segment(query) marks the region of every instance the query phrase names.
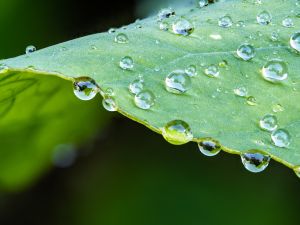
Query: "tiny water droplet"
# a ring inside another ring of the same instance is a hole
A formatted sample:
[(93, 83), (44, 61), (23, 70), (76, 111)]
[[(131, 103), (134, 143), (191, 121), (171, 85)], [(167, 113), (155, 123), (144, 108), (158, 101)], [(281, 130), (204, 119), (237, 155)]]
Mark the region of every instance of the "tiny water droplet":
[(26, 51), (25, 51), (27, 55), (28, 55), (36, 51), (36, 47), (32, 45), (26, 47)]
[(210, 77), (218, 77), (220, 74), (219, 68), (215, 65), (210, 65), (206, 67), (204, 71), (205, 74)]
[(300, 53), (300, 32), (297, 32), (293, 34), (290, 39), (290, 44), (292, 48), (296, 50), (296, 51)]
[(225, 15), (225, 16), (219, 18), (218, 23), (219, 26), (224, 28), (228, 28), (232, 26), (233, 23), (232, 19), (229, 15)]
[(209, 4), (208, 0), (199, 0), (198, 4), (200, 8), (202, 8), (208, 5)]
[(189, 76), (183, 71), (179, 70), (171, 72), (165, 79), (165, 84), (166, 90), (172, 93), (179, 94), (180, 94), (184, 93), (190, 89), (191, 85), (191, 80)]
[(254, 96), (250, 96), (248, 97), (247, 98), (247, 104), (251, 106), (256, 106), (257, 105), (257, 101), (255, 97)]
[(169, 24), (166, 22), (161, 22), (159, 25), (160, 30), (167, 31), (168, 31), (169, 27)]
[(102, 101), (102, 104), (105, 109), (110, 112), (114, 112), (117, 111), (118, 108), (115, 101), (113, 97), (109, 96), (105, 96)]
[(92, 79), (88, 77), (79, 77), (81, 78), (76, 78), (73, 84), (74, 94), (80, 99), (86, 101), (93, 99), (96, 95), (98, 93), (99, 89), (95, 81)]
[(273, 112), (278, 113), (279, 112), (283, 112), (285, 110), (283, 106), (280, 104), (276, 104), (272, 106), (272, 108)]
[(140, 92), (135, 96), (134, 101), (137, 107), (142, 109), (147, 110), (151, 108), (155, 103), (155, 98), (154, 94), (150, 91), (149, 90), (145, 90)]
[(257, 22), (261, 25), (266, 25), (270, 24), (272, 20), (272, 15), (267, 11), (265, 10), (261, 12), (257, 15)]
[(210, 156), (215, 156), (220, 153), (221, 149), (221, 145), (216, 141), (208, 139), (209, 140), (205, 140), (198, 143), (198, 146), (201, 153), (207, 156), (212, 157)]
[(271, 157), (268, 155), (258, 150), (251, 150), (241, 154), (241, 159), (244, 166), (247, 170), (254, 173), (258, 173), (261, 172), (266, 169), (269, 164)]
[(248, 91), (245, 87), (241, 86), (242, 87), (238, 87), (234, 89), (234, 94), (241, 97), (246, 97), (248, 95)]
[(174, 22), (172, 26), (173, 32), (174, 33), (180, 35), (186, 36), (190, 35), (194, 31), (194, 27), (192, 23), (188, 20), (183, 18), (180, 18)]
[(165, 19), (170, 18), (170, 17), (175, 15), (176, 14), (174, 10), (171, 8), (163, 8), (165, 9), (161, 9), (158, 14), (157, 17), (158, 15), (158, 20), (161, 21)]
[(236, 24), (237, 27), (241, 27), (242, 28), (246, 27), (246, 25), (244, 21), (238, 21)]
[(260, 128), (264, 130), (272, 132), (273, 131), (277, 129), (278, 125), (277, 117), (273, 115), (269, 114), (265, 115), (259, 122)]
[(126, 70), (130, 70), (133, 69), (134, 65), (133, 59), (131, 57), (127, 56), (123, 57), (120, 61), (119, 65), (122, 69)]
[(144, 86), (144, 81), (141, 79), (138, 79), (134, 80), (134, 81), (130, 83), (129, 88), (129, 89), (131, 93), (136, 95), (137, 94), (141, 92), (143, 90)]
[(129, 40), (126, 34), (122, 33), (120, 33), (116, 35), (115, 40), (116, 43), (125, 44), (129, 42)]
[(242, 59), (246, 61), (250, 60), (254, 58), (256, 53), (255, 54), (255, 49), (252, 45), (248, 44), (243, 44), (239, 46), (237, 50), (237, 55)]
[(277, 59), (273, 59), (269, 61), (263, 66), (262, 71), (263, 78), (266, 80), (274, 83), (283, 81), (287, 79), (288, 77), (288, 68), (285, 62), (281, 60)]
[(272, 41), (276, 42), (277, 41), (279, 40), (279, 33), (277, 31), (273, 31), (271, 34), (271, 37), (270, 37)]
[(294, 23), (291, 17), (287, 16), (289, 17), (284, 18), (282, 21), (282, 25), (285, 27), (290, 28), (294, 26)]
[(197, 74), (197, 69), (195, 65), (191, 65), (189, 66), (185, 69), (185, 73), (189, 76), (191, 77), (195, 77)]
[(106, 97), (107, 96), (111, 96), (110, 97), (115, 95), (114, 90), (111, 88), (107, 88), (105, 92)]
[(185, 144), (193, 140), (193, 135), (190, 126), (185, 122), (181, 120), (175, 120), (166, 124), (162, 130), (162, 134), (166, 141), (167, 141), (172, 144), (176, 145), (180, 145)]
[(116, 29), (115, 28), (111, 28), (108, 30), (108, 34), (109, 32), (111, 34), (116, 32)]
[(282, 148), (286, 148), (290, 145), (291, 139), (291, 137), (288, 131), (284, 129), (278, 129), (272, 133), (271, 138), (275, 146)]

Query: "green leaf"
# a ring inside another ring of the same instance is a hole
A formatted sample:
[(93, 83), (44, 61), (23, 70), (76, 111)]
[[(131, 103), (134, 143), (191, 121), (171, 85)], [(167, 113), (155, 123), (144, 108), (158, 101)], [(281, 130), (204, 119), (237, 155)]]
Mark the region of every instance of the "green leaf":
[[(253, 149), (261, 150), (270, 155), (274, 159), (293, 169), (300, 164), (300, 142), (298, 133), (300, 124), (299, 107), (298, 103), (299, 97), (299, 55), (289, 47), (289, 40), (292, 34), (297, 31), (300, 25), (297, 3), (293, 0), (284, 1), (266, 0), (261, 4), (250, 1), (232, 1), (228, 0), (215, 3), (201, 9), (192, 7), (179, 9), (176, 16), (182, 16), (194, 24), (195, 30), (190, 36), (180, 36), (160, 30), (155, 16), (120, 29), (113, 33), (96, 34), (41, 50), (30, 55), (2, 61), (9, 69), (9, 73), (30, 73), (33, 77), (56, 76), (73, 81), (77, 77), (88, 76), (94, 79), (100, 87), (104, 96), (107, 88), (113, 88), (115, 95), (115, 100), (119, 112), (159, 133), (168, 122), (175, 120), (183, 120), (190, 126), (196, 142), (209, 137), (217, 140), (223, 145), (223, 150), (230, 153), (237, 154)], [(179, 95), (168, 92), (164, 86), (165, 77), (173, 71), (179, 69), (183, 70), (190, 65), (196, 65), (198, 75), (192, 79), (192, 88), (184, 94)], [(258, 125), (260, 120), (265, 114), (275, 114), (279, 122), (279, 127), (287, 129), (292, 137), (292, 141), (288, 148), (275, 147), (271, 140), (271, 134), (260, 129)], [(134, 97), (128, 90), (128, 85), (140, 75), (144, 77), (146, 89), (155, 94), (156, 102), (150, 110), (143, 110), (135, 106)], [(279, 58), (288, 64), (289, 76), (287, 81), (277, 84), (262, 79), (261, 70), (268, 60), (275, 58)], [(235, 56), (238, 45), (248, 42), (255, 47), (256, 55), (251, 61), (244, 61)], [(247, 99), (234, 95), (233, 90), (238, 87), (243, 87), (247, 88), (249, 95), (255, 97), (257, 103), (251, 106), (247, 103)], [(273, 19), (270, 25), (261, 25), (256, 22), (256, 15), (267, 9), (272, 15)], [(204, 74), (205, 67), (210, 64), (219, 65), (220, 75), (217, 79), (209, 77)], [(122, 70), (119, 66), (120, 59), (129, 55), (134, 61), (134, 68), (130, 70)], [(218, 27), (218, 19), (226, 14), (230, 15), (235, 23), (229, 28)], [(117, 33), (125, 33), (129, 39), (129, 43), (125, 44), (116, 43), (114, 40)], [(289, 15), (295, 24), (292, 28), (282, 27), (282, 20)], [(278, 40), (274, 41), (271, 37), (275, 31), (279, 34)], [(277, 105), (282, 106), (280, 112), (272, 112)], [(244, 21), (244, 27), (237, 21)], [(172, 22), (173, 18), (169, 18), (168, 22)]]

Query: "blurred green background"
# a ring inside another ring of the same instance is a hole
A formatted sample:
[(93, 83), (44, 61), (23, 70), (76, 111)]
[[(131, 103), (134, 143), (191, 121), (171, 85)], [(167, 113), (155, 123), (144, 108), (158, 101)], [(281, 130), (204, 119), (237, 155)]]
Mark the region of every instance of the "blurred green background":
[[(195, 143), (182, 146), (172, 146), (165, 142), (163, 138), (140, 125), (114, 113), (113, 118), (92, 137), (83, 146), (61, 145), (54, 149), (52, 158), (53, 164), (52, 168), (46, 171), (43, 176), (32, 182), (25, 188), (0, 191), (0, 225), (34, 225), (180, 225), (194, 225), (198, 224), (213, 225), (251, 225), (255, 224), (290, 225), (299, 225), (298, 219), (300, 180), (288, 169), (273, 161), (268, 169), (260, 174), (251, 174), (244, 169), (238, 157), (223, 153), (213, 158), (206, 158), (198, 152)], [(27, 45), (34, 44), (38, 49), (82, 36), (103, 31), (129, 23), (150, 12), (148, 7), (152, 7), (154, 1), (144, 0), (143, 3), (135, 1), (111, 1), (94, 3), (90, 0), (81, 1), (61, 0), (0, 0), (0, 24), (1, 28), (0, 43), (0, 59), (23, 54)], [(109, 114), (102, 109), (103, 118), (108, 118)]]

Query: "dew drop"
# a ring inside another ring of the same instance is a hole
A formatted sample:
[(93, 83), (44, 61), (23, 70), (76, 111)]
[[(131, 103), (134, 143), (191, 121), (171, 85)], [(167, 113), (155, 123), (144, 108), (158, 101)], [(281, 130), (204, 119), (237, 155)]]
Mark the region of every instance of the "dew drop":
[(272, 132), (273, 131), (277, 129), (278, 125), (277, 117), (273, 115), (269, 114), (265, 115), (259, 122), (260, 128), (264, 130)]
[(210, 65), (206, 67), (204, 71), (205, 74), (210, 77), (218, 77), (220, 73), (219, 68), (215, 65)]
[(154, 94), (150, 91), (149, 90), (145, 90), (140, 92), (135, 96), (134, 101), (137, 107), (142, 109), (147, 110), (151, 108), (155, 103), (155, 98)]
[(161, 22), (159, 25), (160, 30), (167, 31), (168, 31), (169, 27), (169, 24), (166, 22)]
[(289, 17), (284, 18), (282, 21), (282, 25), (285, 27), (290, 28), (294, 26), (294, 23), (291, 17), (287, 16)]
[(175, 120), (166, 124), (164, 128), (162, 130), (162, 134), (166, 141), (167, 141), (172, 144), (176, 145), (180, 145), (185, 144), (191, 141), (192, 141), (193, 137), (190, 126), (185, 122), (181, 120)]
[(273, 112), (278, 113), (279, 112), (283, 112), (285, 110), (283, 106), (280, 104), (276, 104), (272, 106), (272, 108)]
[(244, 21), (238, 21), (236, 24), (237, 27), (241, 27), (242, 28), (246, 27), (246, 25)]
[(271, 23), (272, 19), (272, 18), (271, 14), (267, 11), (266, 10), (261, 12), (257, 15), (257, 22), (261, 25), (267, 25)]
[(242, 59), (246, 61), (248, 61), (254, 58), (255, 56), (255, 49), (252, 45), (248, 44), (243, 44), (239, 46), (237, 50), (237, 55)]
[(246, 101), (248, 105), (252, 106), (256, 106), (257, 105), (257, 101), (255, 97), (253, 96), (249, 96), (248, 98), (247, 96), (247, 101)]
[(175, 15), (176, 14), (174, 10), (171, 8), (163, 8), (165, 9), (161, 9), (158, 14), (157, 17), (158, 15), (158, 20), (161, 21), (165, 19), (170, 18), (170, 17)]
[(300, 53), (300, 32), (297, 32), (293, 34), (290, 39), (290, 44), (292, 48), (296, 50), (296, 51)]
[(134, 81), (130, 83), (129, 88), (129, 89), (131, 93), (136, 95), (136, 94), (140, 93), (143, 89), (144, 87), (144, 83), (143, 79), (138, 79), (134, 80)]
[(108, 31), (109, 34), (115, 33), (116, 31), (116, 29), (114, 28), (110, 28)]
[(190, 35), (194, 31), (194, 27), (192, 23), (188, 20), (183, 18), (180, 18), (174, 22), (172, 26), (173, 32), (174, 33), (180, 35), (186, 36)]
[(189, 76), (191, 77), (195, 77), (197, 74), (197, 69), (195, 65), (191, 65), (189, 66), (185, 69), (185, 73)]
[(288, 77), (288, 68), (286, 64), (286, 63), (281, 60), (277, 59), (273, 59), (269, 61), (263, 66), (262, 71), (263, 78), (268, 81), (276, 83), (276, 82), (280, 82), (286, 80)]
[(88, 77), (79, 77), (81, 78), (76, 78), (73, 84), (74, 94), (80, 99), (86, 101), (93, 99), (96, 95), (98, 93), (99, 89), (95, 81), (92, 79)]
[(103, 98), (102, 104), (105, 109), (110, 112), (114, 112), (117, 111), (118, 108), (115, 101), (113, 97), (109, 96), (107, 96)]
[(234, 94), (241, 97), (246, 97), (248, 95), (248, 91), (245, 87), (241, 86), (242, 87), (238, 87), (234, 89)]
[(272, 41), (276, 42), (277, 41), (279, 40), (279, 33), (277, 31), (273, 31), (271, 34), (271, 37), (270, 37)]
[(36, 51), (36, 47), (32, 45), (28, 46), (27, 45), (25, 53), (28, 55)]
[(215, 156), (220, 153), (221, 149), (221, 145), (216, 141), (212, 140), (205, 140), (200, 142), (199, 141), (198, 145), (200, 152), (205, 155), (211, 157), (211, 156)]
[(286, 148), (290, 145), (291, 139), (291, 137), (288, 131), (284, 129), (278, 129), (272, 133), (271, 138), (275, 146), (282, 148)]
[(122, 33), (120, 33), (115, 36), (115, 41), (116, 43), (125, 44), (129, 42), (129, 40), (126, 34)]
[(127, 56), (123, 57), (120, 61), (119, 65), (122, 69), (126, 70), (130, 70), (133, 69), (134, 65), (133, 59), (131, 57)]
[(258, 173), (261, 172), (266, 169), (269, 164), (271, 157), (268, 155), (258, 150), (251, 150), (241, 154), (241, 159), (244, 166), (247, 170), (254, 173)]
[(233, 23), (232, 19), (229, 15), (225, 15), (225, 16), (219, 18), (218, 24), (220, 27), (227, 28), (231, 27)]
[(184, 93), (191, 88), (191, 80), (189, 76), (183, 71), (179, 70), (171, 72), (165, 79), (165, 84), (166, 90), (172, 93), (176, 94), (180, 94)]
[(209, 4), (208, 0), (199, 0), (198, 4), (200, 8), (202, 8), (208, 5)]

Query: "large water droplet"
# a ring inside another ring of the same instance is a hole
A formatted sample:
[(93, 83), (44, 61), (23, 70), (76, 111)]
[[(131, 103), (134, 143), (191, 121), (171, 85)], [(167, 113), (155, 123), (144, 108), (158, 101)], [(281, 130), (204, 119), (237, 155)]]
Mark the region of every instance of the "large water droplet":
[(277, 117), (273, 115), (269, 114), (265, 115), (260, 121), (259, 124), (261, 128), (261, 129), (266, 130), (271, 132), (277, 129), (278, 125)]
[(185, 122), (181, 120), (174, 120), (165, 125), (165, 126), (162, 130), (162, 134), (165, 139), (166, 140), (170, 143), (176, 145), (180, 145), (185, 144), (191, 141), (192, 141), (193, 137), (190, 126)]
[(200, 8), (202, 8), (208, 5), (209, 4), (208, 0), (199, 0), (198, 4)]
[(125, 70), (129, 70), (133, 69), (134, 65), (133, 59), (130, 57), (128, 56), (126, 56), (121, 59), (119, 64), (121, 68)]
[(103, 98), (102, 104), (104, 108), (108, 111), (113, 112), (117, 111), (118, 108), (115, 101), (113, 97), (109, 96), (107, 96)]
[(278, 129), (272, 133), (271, 138), (275, 146), (283, 148), (287, 148), (290, 144), (291, 140), (291, 137), (288, 131), (284, 129)]
[(129, 40), (126, 34), (122, 33), (120, 33), (116, 35), (115, 40), (116, 43), (125, 44), (129, 42)]
[(194, 27), (192, 23), (188, 20), (183, 18), (180, 18), (173, 23), (172, 28), (174, 33), (180, 35), (186, 36), (190, 35), (194, 31)]
[(36, 47), (32, 45), (28, 46), (27, 45), (25, 53), (28, 55), (36, 51)]
[(271, 82), (280, 82), (286, 80), (288, 77), (288, 68), (285, 62), (281, 60), (277, 59), (274, 59), (267, 62), (262, 69), (262, 74), (264, 79)]
[(204, 71), (205, 74), (210, 77), (218, 77), (220, 73), (219, 68), (215, 65), (210, 65), (206, 67)]
[(161, 9), (158, 14), (157, 17), (158, 15), (158, 20), (161, 21), (165, 19), (175, 15), (175, 11), (171, 8), (163, 8), (165, 9)]
[(205, 140), (200, 142), (199, 141), (198, 145), (200, 152), (209, 157), (214, 156), (220, 153), (221, 149), (221, 145), (216, 141), (212, 140)]
[(74, 92), (74, 93), (79, 99), (87, 101), (93, 99), (96, 95), (98, 93), (99, 89), (95, 81), (92, 79), (88, 77), (79, 77), (81, 78), (76, 78), (73, 84)]
[(167, 76), (165, 80), (165, 86), (167, 90), (168, 91), (172, 93), (179, 94), (185, 93), (191, 86), (191, 80), (189, 76), (183, 71), (179, 70), (175, 71), (174, 71)]
[(268, 155), (258, 150), (251, 150), (242, 154), (241, 155), (241, 159), (244, 166), (248, 171), (255, 173), (261, 172), (266, 169), (269, 164), (271, 157)]
[(300, 32), (297, 32), (293, 34), (290, 39), (290, 44), (292, 48), (299, 52), (300, 52)]
[(271, 23), (272, 19), (272, 18), (271, 14), (267, 11), (266, 10), (261, 12), (257, 15), (257, 22), (261, 25), (267, 25)]
[(137, 78), (139, 79), (137, 79), (130, 83), (129, 88), (129, 89), (131, 93), (136, 95), (136, 94), (140, 93), (143, 89), (144, 87), (144, 83), (143, 79)]
[(141, 108), (142, 109), (147, 110), (151, 108), (155, 103), (155, 98), (154, 94), (150, 91), (149, 90), (145, 90), (140, 92), (135, 96), (134, 101), (137, 107)]
[(233, 23), (232, 19), (229, 15), (225, 15), (225, 16), (219, 18), (218, 23), (219, 26), (224, 28), (228, 28), (232, 26)]
[(255, 49), (252, 45), (248, 44), (243, 44), (239, 46), (237, 50), (237, 55), (242, 59), (246, 61), (250, 60), (255, 57)]
[(282, 25), (285, 27), (290, 28), (294, 26), (294, 23), (291, 17), (287, 16), (289, 17), (284, 18), (282, 21)]

